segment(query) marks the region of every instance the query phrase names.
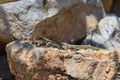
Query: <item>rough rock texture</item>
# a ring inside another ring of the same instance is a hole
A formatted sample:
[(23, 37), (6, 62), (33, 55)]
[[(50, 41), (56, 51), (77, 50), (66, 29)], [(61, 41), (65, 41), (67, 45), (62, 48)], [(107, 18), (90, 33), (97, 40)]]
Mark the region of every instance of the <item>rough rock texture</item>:
[(0, 5), (0, 42), (7, 43), (11, 41), (12, 39), (11, 35), (10, 32), (11, 34), (10, 29), (10, 25), (7, 19), (7, 16), (4, 11), (2, 7)]
[(113, 13), (117, 15), (118, 16), (120, 16), (120, 8), (119, 10), (120, 6), (119, 3), (120, 5), (120, 0), (112, 0), (106, 1), (108, 0), (102, 0), (104, 8), (107, 13)]
[(115, 0), (111, 0), (107, 1), (108, 0), (102, 0), (103, 4), (104, 7), (106, 12), (109, 13), (111, 12), (113, 3)]
[(45, 19), (47, 15), (49, 17), (57, 13), (59, 9), (60, 8), (54, 8), (54, 6), (51, 6), (49, 12), (49, 14), (47, 14), (43, 8), (43, 3), (42, 5), (43, 0), (23, 0), (19, 1), (10, 3), (2, 4), (0, 6), (0, 24), (1, 22), (0, 29), (0, 41), (2, 41), (6, 43), (10, 42), (13, 39), (10, 37), (13, 37), (17, 39), (22, 39), (29, 38), (30, 36), (30, 32), (31, 34), (32, 30), (36, 24), (37, 23), (40, 21)]
[[(19, 1), (3, 4), (0, 5), (0, 41), (2, 41), (6, 43), (10, 42), (13, 39), (10, 37), (13, 37), (20, 40), (23, 39), (30, 38), (32, 32), (34, 28), (37, 23), (42, 21), (44, 25), (44, 23), (47, 21), (44, 19), (51, 17), (47, 22), (50, 24), (46, 26), (52, 27), (51, 28), (50, 31), (53, 31), (52, 35), (50, 36), (57, 36), (57, 39), (61, 35), (66, 34), (62, 37), (67, 37), (68, 38), (66, 35), (71, 35), (70, 40), (73, 36), (78, 35), (78, 36), (75, 37), (75, 39), (79, 39), (78, 38), (79, 34), (80, 36), (79, 38), (81, 39), (81, 37), (85, 36), (85, 31), (86, 27), (91, 28), (91, 27), (95, 28), (98, 22), (103, 16), (103, 12), (101, 7), (100, 0), (90, 0), (92, 1), (86, 0), (88, 1), (80, 0), (50, 0), (47, 2), (44, 1), (46, 0), (22, 0), (20, 1)], [(54, 31), (57, 30), (59, 29), (60, 28), (60, 31), (56, 32), (55, 31), (55, 35), (54, 35)], [(62, 31), (60, 27), (60, 26), (63, 27), (65, 27)], [(70, 31), (70, 28), (75, 30), (77, 31)], [(55, 15), (58, 13), (62, 15), (60, 15), (54, 16)], [(81, 33), (81, 30), (84, 26), (84, 29)], [(68, 11), (70, 10), (70, 12), (64, 13), (68, 10)], [(56, 23), (56, 19), (59, 18), (61, 18), (57, 20), (57, 24)], [(63, 17), (64, 15), (67, 19), (65, 19)], [(67, 30), (69, 30), (67, 33), (65, 30), (69, 29)], [(75, 4), (79, 4), (75, 6), (75, 9), (74, 6)], [(41, 26), (40, 24), (39, 24), (36, 26)], [(42, 27), (44, 27), (43, 29), (48, 27), (46, 27), (42, 26)], [(62, 34), (61, 32), (66, 32), (64, 33)], [(71, 9), (68, 7), (72, 7), (73, 6)], [(48, 31), (43, 31), (46, 32), (50, 32)], [(82, 33), (83, 36), (80, 35)], [(68, 27), (70, 25), (71, 25), (69, 28)], [(81, 28), (78, 30), (76, 29)], [(71, 11), (72, 9), (73, 11), (73, 12)], [(74, 16), (78, 15), (77, 16), (77, 17)], [(61, 23), (64, 22), (63, 24)], [(58, 25), (58, 27), (56, 26), (57, 25)], [(64, 40), (63, 38), (61, 39)], [(92, 11), (91, 9), (92, 7)], [(81, 26), (80, 24), (81, 22)], [(53, 19), (52, 17), (53, 16)], [(57, 17), (58, 16), (60, 17)], [(73, 20), (70, 20), (71, 19)], [(74, 34), (71, 34), (72, 33)]]
[(6, 48), (8, 60), (11, 72), (15, 75), (16, 79), (17, 80), (82, 80), (115, 80), (117, 77), (118, 69), (120, 68), (119, 63), (120, 55), (118, 50), (118, 52), (110, 51), (103, 51), (85, 50), (78, 50), (77, 52), (68, 50), (60, 50), (56, 48), (52, 48), (38, 47), (34, 46), (36, 45), (31, 45), (27, 42), (23, 41), (22, 42), (18, 41), (14, 41), (14, 42), (9, 43)]
[(95, 30), (88, 35), (84, 41), (85, 44), (90, 44), (98, 47), (110, 49), (108, 50), (116, 50), (120, 49), (120, 43), (119, 45), (120, 41), (120, 21), (119, 17), (118, 17), (114, 15), (109, 15), (107, 16), (100, 21), (98, 25), (98, 29)]

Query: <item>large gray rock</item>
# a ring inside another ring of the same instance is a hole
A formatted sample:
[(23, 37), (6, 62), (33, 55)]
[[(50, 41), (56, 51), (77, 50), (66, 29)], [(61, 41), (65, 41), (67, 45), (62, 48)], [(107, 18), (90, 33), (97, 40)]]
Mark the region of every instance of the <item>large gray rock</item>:
[(0, 24), (1, 22), (0, 29), (0, 40), (4, 42), (8, 41), (9, 43), (11, 39), (10, 35), (11, 36), (14, 37), (18, 39), (22, 39), (31, 37), (30, 36), (30, 32), (31, 33), (33, 29), (37, 22), (38, 24), (38, 22), (43, 20), (47, 17), (50, 17), (54, 15), (58, 12), (59, 8), (55, 8), (51, 6), (50, 8), (52, 8), (47, 12), (45, 11), (42, 6), (43, 4), (42, 5), (42, 0), (22, 0), (24, 1), (19, 1), (10, 3), (2, 4), (0, 6)]
[(98, 29), (97, 29), (89, 34), (84, 41), (85, 44), (90, 44), (98, 47), (110, 49), (108, 50), (115, 50), (120, 49), (120, 21), (119, 17), (118, 17), (114, 15), (109, 15), (107, 16), (100, 21), (98, 25)]
[[(69, 7), (70, 5), (83, 3), (84, 4), (83, 6), (84, 8), (84, 5), (91, 5), (97, 7), (97, 10), (94, 10), (92, 7), (92, 12), (90, 11), (88, 15), (86, 14), (84, 16), (84, 9), (83, 11), (80, 15), (85, 17), (83, 18), (87, 20), (83, 23), (87, 23), (84, 25), (91, 25), (88, 27), (92, 27), (94, 25), (95, 28), (96, 26), (96, 25), (101, 18), (103, 17), (102, 4), (101, 5), (100, 0), (48, 0), (48, 3), (43, 2), (46, 0), (19, 0), (21, 1), (14, 2), (3, 4), (0, 5), (0, 24), (1, 22), (0, 29), (0, 41), (2, 41), (6, 43), (10, 42), (12, 40), (11, 36), (18, 39), (23, 39), (30, 38), (31, 34), (34, 29), (34, 28), (37, 23), (42, 21), (49, 17), (51, 17), (55, 15), (65, 8)], [(91, 23), (89, 19), (89, 18), (93, 17), (92, 18), (93, 23), (94, 21), (94, 24), (89, 24)], [(91, 10), (91, 7), (89, 7), (87, 8)], [(79, 34), (78, 32), (77, 34)], [(85, 16), (86, 15), (88, 16)]]

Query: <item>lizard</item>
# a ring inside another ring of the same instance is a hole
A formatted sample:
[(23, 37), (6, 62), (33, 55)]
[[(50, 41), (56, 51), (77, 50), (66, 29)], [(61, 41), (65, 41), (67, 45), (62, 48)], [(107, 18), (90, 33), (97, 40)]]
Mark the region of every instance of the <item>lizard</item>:
[(62, 49), (61, 43), (57, 41), (51, 40), (47, 38), (43, 37), (37, 37), (34, 39), (34, 43), (38, 46), (42, 46), (51, 47)]
[(58, 41), (51, 40), (47, 38), (43, 37), (38, 37), (33, 41), (36, 42), (38, 46), (44, 46), (57, 48), (62, 49), (73, 49), (77, 50), (82, 49), (90, 49), (98, 51), (101, 50), (100, 48), (88, 45), (75, 45), (66, 43), (62, 43)]
[(97, 51), (101, 49), (90, 45), (76, 45), (65, 43), (61, 43), (63, 48), (66, 49), (77, 49), (75, 50), (84, 49), (89, 49), (96, 50)]

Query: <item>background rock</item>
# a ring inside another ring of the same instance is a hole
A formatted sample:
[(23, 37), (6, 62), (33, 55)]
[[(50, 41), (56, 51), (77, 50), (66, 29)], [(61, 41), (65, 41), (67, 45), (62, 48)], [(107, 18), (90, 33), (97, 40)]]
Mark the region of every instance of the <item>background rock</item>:
[[(0, 23), (1, 21), (0, 30), (0, 34), (4, 34), (5, 35), (0, 35), (0, 40), (6, 43), (10, 42), (11, 41), (11, 37), (13, 37), (20, 40), (23, 39), (30, 38), (31, 34), (34, 29), (35, 25), (39, 22), (43, 21), (43, 22), (47, 21), (45, 19), (50, 17), (51, 19), (50, 18), (49, 23), (51, 26), (57, 27), (55, 28), (50, 29), (54, 32), (55, 29), (62, 28), (54, 26), (55, 22), (54, 18), (57, 13), (62, 13), (62, 11), (65, 16), (66, 14), (66, 20), (64, 19), (63, 21), (62, 18), (60, 18), (58, 23), (57, 25), (65, 27), (65, 29), (58, 31), (58, 34), (56, 31), (57, 38), (61, 37), (57, 35), (62, 35), (60, 31), (65, 32), (63, 31), (70, 28), (78, 31), (70, 31), (63, 34), (66, 34), (64, 35), (62, 40), (65, 41), (64, 39), (65, 37), (69, 38), (66, 35), (71, 35), (70, 40), (73, 38), (78, 39), (78, 37), (79, 36), (80, 36), (79, 39), (85, 35), (85, 31), (88, 27), (88, 32), (90, 27), (90, 31), (92, 26), (92, 30), (93, 29), (97, 27), (96, 26), (98, 22), (103, 16), (104, 11), (103, 13), (101, 6), (102, 4), (99, 3), (100, 0), (84, 1), (85, 0), (78, 1), (80, 0), (65, 0), (67, 1), (61, 0), (52, 0), (47, 3), (48, 7), (42, 4), (44, 0), (23, 0), (19, 1), (13, 2), (11, 3), (1, 4), (0, 7)], [(77, 6), (72, 8), (73, 12), (71, 11), (64, 14), (63, 10), (64, 11), (68, 9), (66, 8), (69, 8), (68, 10), (70, 10), (70, 8), (68, 7), (76, 4), (78, 4), (78, 8), (77, 10)], [(83, 25), (84, 26), (83, 36), (80, 35), (81, 33), (81, 29), (83, 29)], [(68, 27), (68, 23), (70, 23), (72, 24), (71, 27)], [(61, 19), (63, 23), (64, 20), (66, 22), (63, 24), (59, 22), (61, 22)], [(74, 14), (75, 16), (77, 13), (77, 17), (74, 18)], [(58, 16), (62, 17), (62, 15), (60, 15)], [(74, 19), (70, 21), (69, 19)], [(79, 24), (81, 23), (82, 25), (80, 26)], [(42, 26), (38, 24), (37, 26)], [(80, 30), (76, 30), (79, 28), (80, 28)], [(52, 38), (53, 36), (53, 34), (55, 33), (52, 33)], [(77, 36), (75, 37), (72, 36), (79, 35)], [(54, 20), (52, 21), (50, 21), (50, 20)], [(70, 33), (72, 32), (73, 34)], [(92, 7), (92, 11), (91, 9)], [(42, 27), (44, 27), (43, 25)], [(70, 41), (66, 41), (68, 42)], [(78, 11), (80, 12), (77, 12)], [(81, 14), (78, 14), (79, 13)], [(68, 17), (70, 18), (67, 18)], [(52, 24), (54, 25), (51, 25)]]
[(102, 48), (106, 48), (110, 50), (118, 50), (120, 47), (120, 38), (119, 40), (120, 36), (119, 37), (120, 29), (120, 23), (119, 25), (120, 21), (119, 17), (118, 17), (114, 15), (110, 15), (108, 16), (107, 16), (101, 20), (99, 24), (98, 25), (98, 29), (97, 29), (92, 32), (91, 33), (91, 34), (87, 36), (85, 40), (84, 39), (85, 44), (89, 44)]
[(38, 23), (40, 21), (44, 20), (46, 17), (47, 16), (49, 17), (55, 14), (59, 10), (58, 8), (56, 9), (53, 7), (52, 6), (50, 7), (51, 9), (49, 12), (49, 16), (47, 13), (43, 8), (42, 0), (24, 0), (15, 2), (10, 3), (2, 4), (0, 6), (1, 11), (0, 9), (0, 17), (1, 15), (0, 20), (1, 24), (0, 29), (1, 27), (0, 31), (0, 34), (4, 34), (2, 35), (0, 35), (0, 40), (6, 43), (11, 41), (11, 38), (9, 37), (13, 37), (20, 40), (23, 39), (29, 38), (33, 29), (37, 22)]
[(107, 13), (110, 13), (112, 9), (112, 6), (115, 0), (111, 0), (107, 1), (108, 0), (102, 0), (104, 8)]
[(120, 16), (120, 9), (119, 11), (120, 6), (119, 3), (120, 5), (120, 0), (112, 0), (106, 1), (108, 0), (102, 0), (104, 8), (107, 13), (113, 13), (117, 15), (118, 16)]
[(3, 3), (1, 4), (9, 2), (18, 1), (16, 0), (0, 0), (0, 4)]
[(120, 5), (120, 0), (114, 0), (114, 2), (112, 8), (112, 13), (117, 14), (115, 15), (120, 16), (120, 8), (119, 10), (120, 6), (119, 3)]
[(33, 45), (31, 45), (27, 42), (23, 41), (16, 41), (9, 43), (6, 48), (8, 60), (11, 72), (16, 76), (16, 80), (35, 80), (33, 79), (42, 80), (55, 80), (53, 79), (60, 80), (67, 80), (65, 79), (72, 80), (84, 79), (101, 80), (105, 79), (108, 80), (115, 80), (117, 72), (120, 67), (118, 64), (119, 64), (119, 52), (108, 51), (98, 52), (100, 51), (88, 50), (81, 50), (77, 51), (78, 53), (68, 50), (61, 50), (54, 48), (48, 48), (36, 47)]
[[(97, 25), (99, 20), (103, 17), (104, 12), (102, 11), (102, 7), (100, 3), (96, 4), (95, 4), (97, 1), (96, 2), (93, 0), (93, 3), (92, 1), (88, 1), (84, 2), (85, 1), (81, 1), (73, 0), (75, 1), (67, 0), (64, 2), (63, 0), (64, 5), (65, 4), (69, 2), (70, 5), (68, 7), (66, 4), (65, 9), (63, 8), (59, 13), (52, 17), (48, 18), (41, 22), (36, 25), (35, 29), (32, 34), (32, 39), (33, 39), (39, 36), (42, 37), (46, 37), (51, 39), (60, 41), (70, 43), (74, 43), (79, 40), (80, 40), (86, 36), (86, 34), (90, 32), (95, 29)], [(76, 4), (74, 3), (72, 2), (76, 2)], [(57, 3), (60, 4), (60, 2)], [(92, 7), (92, 11), (91, 9)]]
[[(89, 5), (81, 4), (82, 5), (78, 4), (74, 4), (76, 5), (69, 6), (69, 8), (59, 13), (53, 17), (49, 18), (42, 22), (38, 23), (32, 35), (32, 38), (40, 36), (41, 37), (46, 37), (54, 40), (58, 40), (63, 42), (74, 43), (76, 41), (81, 39), (85, 37), (87, 33), (87, 32), (88, 27), (90, 32), (90, 29), (95, 29), (98, 21), (95, 18), (100, 18), (98, 19), (99, 21), (100, 19), (101, 18), (97, 16), (100, 16), (102, 17), (101, 13), (102, 14), (97, 6), (91, 5), (87, 4)], [(91, 7), (93, 10), (93, 11), (90, 9)], [(90, 21), (92, 20), (92, 22), (88, 22)], [(96, 11), (95, 13), (93, 12)]]

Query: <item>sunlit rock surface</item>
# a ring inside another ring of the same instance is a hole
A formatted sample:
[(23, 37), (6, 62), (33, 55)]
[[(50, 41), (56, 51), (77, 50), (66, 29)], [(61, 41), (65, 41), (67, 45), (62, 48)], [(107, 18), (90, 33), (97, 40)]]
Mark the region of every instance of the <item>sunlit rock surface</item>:
[[(4, 44), (9, 43), (6, 48), (8, 60), (11, 72), (16, 76), (16, 80), (79, 80), (77, 79), (88, 80), (119, 80), (120, 78), (120, 66), (119, 68), (120, 61), (119, 42), (120, 44), (119, 37), (119, 18), (115, 16), (108, 16), (103, 19), (102, 18), (105, 13), (102, 5), (101, 0), (48, 0), (48, 3), (43, 2), (46, 0), (19, 0), (15, 2), (6, 3), (7, 0), (2, 0), (4, 4), (0, 4), (0, 43)], [(115, 52), (113, 51), (104, 51), (84, 50), (73, 51), (69, 50), (62, 50), (54, 48), (36, 47), (35, 45), (31, 45), (29, 42), (23, 41), (18, 41), (10, 42), (14, 39), (22, 40), (30, 38), (33, 31), (32, 38), (40, 36), (45, 37), (57, 40), (70, 43), (74, 43), (85, 37), (87, 33), (89, 34), (86, 39), (89, 41), (91, 45), (97, 46), (101, 48), (107, 48), (111, 50), (119, 50)], [(4, 78), (5, 80), (11, 76), (8, 69), (6, 60), (6, 56), (1, 56), (0, 79)], [(119, 0), (114, 0), (114, 6), (111, 10), (119, 15)], [(107, 8), (110, 9), (111, 3), (110, 1)], [(0, 50), (1, 54), (5, 53), (4, 51)], [(8, 0), (13, 2), (15, 0)], [(1, 44), (0, 47), (4, 48)], [(99, 29), (96, 29), (97, 25)], [(100, 21), (99, 25), (97, 23)], [(5, 63), (5, 68), (4, 66)]]
[(69, 50), (60, 50), (56, 48), (53, 48), (37, 47), (34, 45), (29, 44), (29, 42), (22, 41), (15, 41), (10, 43), (9, 43), (6, 48), (8, 60), (11, 72), (15, 75), (16, 79), (17, 80), (58, 80), (76, 80), (80, 79), (97, 80), (113, 80), (117, 79), (118, 76), (119, 78), (119, 67), (120, 69), (119, 62), (120, 56), (119, 52), (103, 50), (104, 51), (86, 50), (78, 50), (77, 52)]
[(113, 13), (117, 15), (118, 16), (120, 16), (120, 8), (119, 10), (120, 6), (119, 3), (120, 5), (120, 0), (112, 0), (106, 1), (108, 0), (102, 0), (105, 12), (109, 13)]
[(116, 16), (111, 14), (112, 15), (109, 15), (104, 18), (100, 21), (98, 25), (98, 29), (95, 30), (88, 35), (84, 41), (85, 44), (89, 44), (102, 48), (106, 48), (110, 50), (119, 50), (120, 48), (120, 21), (119, 17)]

